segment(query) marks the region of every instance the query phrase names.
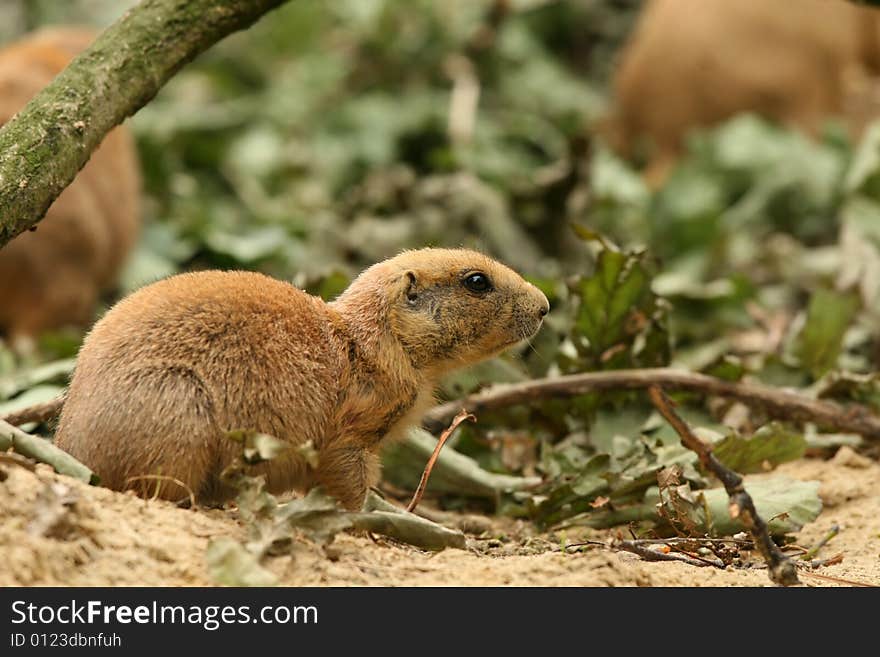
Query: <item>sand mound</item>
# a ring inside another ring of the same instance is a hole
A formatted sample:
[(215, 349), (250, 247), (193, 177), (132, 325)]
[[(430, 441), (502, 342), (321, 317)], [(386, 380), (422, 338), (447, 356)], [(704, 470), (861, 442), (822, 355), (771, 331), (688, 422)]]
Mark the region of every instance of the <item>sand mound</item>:
[[(4, 566), (0, 571), (0, 585), (185, 586), (213, 584), (203, 559), (209, 539), (222, 536), (242, 537), (244, 532), (233, 510), (185, 510), (163, 501), (149, 501), (80, 483), (39, 465), (33, 471), (16, 464), (0, 462), (0, 550), (4, 555)], [(328, 553), (308, 543), (297, 544), (290, 555), (270, 559), (267, 564), (283, 585), (388, 585), (441, 586), (446, 585), (593, 586), (768, 586), (766, 574), (760, 571), (721, 570), (670, 563), (645, 563), (632, 555), (611, 553), (601, 549), (567, 555), (558, 550), (560, 537), (535, 535), (527, 523), (492, 519), (492, 541), (478, 540), (479, 550), (447, 550), (437, 555), (350, 535), (339, 536)], [(819, 575), (880, 585), (880, 465), (847, 449), (828, 462), (809, 458), (780, 468), (782, 473), (795, 478), (819, 480), (825, 509), (798, 537), (799, 544), (812, 545), (836, 523), (842, 532), (822, 551), (823, 558), (843, 552), (843, 563), (818, 570)], [(823, 586), (837, 583), (808, 574), (801, 578), (805, 584)], [(600, 540), (608, 537), (606, 532), (592, 532), (588, 537)], [(573, 542), (587, 535), (574, 532), (565, 538)]]

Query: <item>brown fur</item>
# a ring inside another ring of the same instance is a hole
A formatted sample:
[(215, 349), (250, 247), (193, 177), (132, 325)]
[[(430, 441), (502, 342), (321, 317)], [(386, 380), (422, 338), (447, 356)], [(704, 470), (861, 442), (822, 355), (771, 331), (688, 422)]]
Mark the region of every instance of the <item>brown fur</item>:
[(751, 111), (814, 135), (830, 117), (841, 117), (855, 136), (878, 109), (871, 82), (880, 62), (880, 12), (837, 0), (649, 0), (623, 53), (614, 81), (614, 106), (603, 131), (613, 147), (625, 156), (633, 156), (639, 143), (651, 149), (647, 177), (651, 182), (660, 183), (681, 153), (685, 134), (691, 129), (712, 126), (741, 111)]
[[(74, 181), (59, 196), (35, 230), (18, 236), (0, 251), (0, 332), (14, 340), (66, 325), (88, 326), (100, 292), (111, 286), (136, 239), (140, 222), (139, 196), (140, 182), (139, 166), (133, 140), (126, 128), (118, 127), (109, 134)], [(96, 35), (90, 30), (79, 28), (48, 28), (0, 50), (0, 124), (5, 123), (61, 71), (75, 54), (89, 45)]]
[[(350, 509), (361, 506), (367, 487), (377, 482), (379, 442), (397, 436), (416, 421), (431, 402), (435, 383), (448, 370), (490, 357), (513, 344), (534, 335), (549, 307), (545, 295), (510, 269), (478, 253), (466, 250), (426, 249), (406, 252), (366, 269), (337, 300), (328, 304), (287, 284), (256, 273), (214, 271), (179, 275), (143, 288), (117, 304), (94, 327), (82, 347), (57, 431), (56, 443), (95, 470), (107, 487), (125, 489), (129, 478), (153, 473), (182, 480), (202, 501), (222, 501), (232, 495), (217, 479), (240, 449), (224, 434), (235, 429), (258, 430), (297, 446), (311, 440), (319, 453), (319, 466), (313, 472), (298, 451), (289, 451), (260, 467), (272, 492), (320, 484)], [(465, 289), (463, 277), (474, 270), (486, 273), (495, 287), (482, 295)], [(160, 493), (167, 499), (180, 499), (184, 494), (177, 485), (166, 485)]]

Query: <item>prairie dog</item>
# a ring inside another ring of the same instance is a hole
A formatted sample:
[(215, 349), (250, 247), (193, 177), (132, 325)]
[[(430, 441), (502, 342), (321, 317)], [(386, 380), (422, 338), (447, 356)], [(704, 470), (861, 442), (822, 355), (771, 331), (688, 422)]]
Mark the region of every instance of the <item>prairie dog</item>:
[[(140, 223), (140, 170), (133, 139), (126, 128), (118, 127), (108, 135), (73, 182), (58, 197), (34, 231), (19, 235), (0, 250), (0, 333), (15, 341), (28, 338), (48, 329), (69, 325), (88, 326), (100, 293), (112, 286), (125, 259), (136, 241)], [(56, 27), (38, 31), (0, 50), (0, 124), (5, 123), (56, 76), (78, 52), (87, 47), (97, 35), (88, 28)]]
[[(288, 284), (257, 273), (211, 271), (178, 275), (148, 286), (123, 299), (96, 324), (81, 348), (56, 435), (56, 444), (95, 470), (109, 488), (125, 489), (129, 478), (155, 473), (183, 481), (201, 502), (220, 502), (235, 494), (219, 482), (219, 475), (240, 449), (224, 434), (235, 429), (257, 430), (297, 446), (312, 440), (320, 462), (315, 470), (293, 449), (258, 467), (270, 491), (305, 490), (318, 483), (350, 509), (360, 508), (368, 487), (378, 481), (378, 446), (415, 423), (431, 401), (437, 380), (449, 371), (490, 357), (536, 333), (550, 307), (544, 294), (506, 266), (470, 250), (424, 249), (404, 252), (365, 270), (337, 299), (329, 304)], [(162, 485), (161, 497), (180, 500), (185, 494), (178, 485)]]
[(843, 119), (855, 137), (868, 121), (880, 113), (875, 79), (880, 70), (880, 14), (872, 8), (828, 0), (798, 0), (792, 3), (763, 0), (649, 0), (642, 11), (636, 27), (622, 53), (614, 80), (614, 103), (604, 131), (612, 146), (624, 156), (632, 156), (641, 139), (651, 148), (646, 178), (655, 185), (663, 181), (680, 156), (688, 130), (711, 127), (739, 112), (749, 111), (815, 135), (832, 116)]

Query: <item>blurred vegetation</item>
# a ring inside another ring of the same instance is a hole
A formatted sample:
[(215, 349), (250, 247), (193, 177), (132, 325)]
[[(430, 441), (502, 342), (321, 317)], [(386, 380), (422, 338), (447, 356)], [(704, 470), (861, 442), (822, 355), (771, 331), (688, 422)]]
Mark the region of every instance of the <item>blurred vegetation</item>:
[[(591, 137), (591, 127), (602, 114), (612, 62), (640, 4), (634, 0), (448, 0), (295, 0), (248, 31), (227, 39), (182, 72), (134, 120), (146, 177), (148, 227), (121, 283), (120, 294), (177, 271), (207, 267), (260, 269), (330, 298), (362, 267), (410, 246), (460, 245), (480, 248), (519, 269), (547, 293), (553, 307), (545, 328), (529, 347), (450, 378), (442, 391), (446, 398), (468, 393), (492, 381), (516, 381), (561, 373), (673, 364), (731, 379), (748, 377), (836, 398), (879, 404), (874, 372), (880, 357), (880, 124), (855, 145), (833, 126), (816, 142), (746, 114), (692, 138), (687, 154), (663, 188), (652, 192), (633, 168)], [(695, 519), (708, 508), (689, 491), (711, 483), (639, 393), (602, 393), (486, 415), (462, 431), (454, 446), (493, 472), (544, 476), (543, 488), (504, 499), (500, 509), (553, 525), (576, 517), (595, 525), (657, 517), (657, 501), (674, 506), (680, 518), (685, 499)], [(726, 442), (730, 462), (751, 471), (829, 444), (857, 444), (858, 437), (795, 431), (739, 407), (682, 397), (682, 413), (714, 440)], [(44, 372), (1, 352), (0, 393), (19, 404), (56, 393), (70, 367)], [(125, 3), (95, 0), (60, 3), (45, 0), (26, 4), (18, 24), (23, 29), (46, 21), (107, 22)], [(43, 338), (40, 361), (72, 356), (81, 336)], [(778, 450), (750, 462), (746, 436), (771, 435)], [(791, 504), (803, 504), (818, 514), (813, 487)], [(672, 467), (678, 470), (658, 489), (658, 473)]]

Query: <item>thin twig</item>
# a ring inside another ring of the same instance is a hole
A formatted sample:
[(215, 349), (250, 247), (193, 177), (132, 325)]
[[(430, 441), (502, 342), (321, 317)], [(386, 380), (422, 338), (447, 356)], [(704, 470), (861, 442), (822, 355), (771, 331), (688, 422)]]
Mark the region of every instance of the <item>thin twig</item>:
[(826, 429), (842, 433), (856, 433), (870, 439), (880, 440), (880, 417), (869, 408), (858, 404), (840, 404), (756, 383), (731, 382), (705, 375), (671, 368), (648, 368), (586, 373), (494, 386), (485, 391), (435, 407), (426, 414), (424, 422), (427, 429), (435, 431), (446, 425), (459, 409), (464, 408), (476, 414), (512, 405), (528, 403), (550, 398), (572, 397), (599, 390), (644, 389), (652, 386), (735, 399), (751, 407), (762, 409), (773, 418), (797, 422), (812, 422)]
[(407, 507), (407, 511), (413, 512), (420, 502), (426, 488), (430, 474), (439, 455), (440, 451), (445, 443), (459, 425), (466, 420), (476, 421), (476, 417), (462, 410), (453, 419), (449, 427), (442, 433), (432, 454), (427, 463), (422, 475), (417, 489), (414, 494), (412, 499)]
[(702, 465), (722, 482), (729, 497), (728, 509), (732, 518), (738, 518), (752, 535), (755, 545), (767, 564), (770, 578), (776, 584), (786, 586), (800, 584), (795, 566), (781, 551), (771, 539), (766, 524), (756, 511), (752, 498), (744, 488), (742, 477), (725, 466), (713, 455), (711, 446), (695, 435), (687, 424), (675, 411), (661, 388), (657, 386), (649, 386), (648, 392), (653, 404), (679, 435), (683, 445), (697, 454)]
[(805, 576), (847, 585), (861, 587), (868, 587), (877, 588), (879, 585), (864, 582), (820, 574), (806, 571), (801, 572)]
[(700, 555), (689, 552), (681, 548), (677, 547), (674, 544), (669, 546), (671, 551), (675, 553), (679, 553), (705, 563), (705, 565), (723, 569), (725, 566), (724, 562), (720, 559), (709, 559)]
[(145, 480), (153, 480), (157, 481), (157, 488), (151, 501), (155, 501), (158, 497), (161, 486), (161, 481), (169, 481), (183, 488), (187, 492), (192, 510), (197, 508), (195, 496), (191, 488), (184, 482), (171, 476), (155, 474), (145, 474), (127, 478), (125, 482), (126, 485), (136, 481)]
[(596, 546), (608, 548), (609, 547), (607, 543), (602, 541), (586, 540), (581, 542), (573, 543), (566, 544), (563, 548), (563, 550), (567, 550), (571, 548), (576, 548), (588, 546)]
[(636, 554), (647, 561), (677, 561), (700, 567), (712, 566), (715, 567), (723, 567), (723, 565), (717, 564), (708, 560), (677, 552), (672, 552), (668, 553), (655, 550), (640, 544), (636, 541), (622, 540), (615, 540), (608, 546), (612, 549), (620, 550), (630, 552)]
[[(724, 569), (726, 564), (719, 560), (706, 559), (677, 548), (677, 543), (703, 543), (718, 544), (729, 543), (752, 546), (752, 541), (746, 539), (701, 537), (703, 538), (683, 538), (616, 540), (609, 542), (589, 540), (565, 545), (563, 550), (586, 546), (595, 546), (613, 550), (621, 550), (636, 554), (647, 561), (678, 561), (699, 567), (708, 566)], [(818, 574), (805, 569), (834, 565), (842, 562), (844, 554), (840, 553), (831, 558), (807, 563), (801, 561), (796, 564), (803, 575), (837, 583), (863, 587), (876, 587), (877, 585), (854, 580)], [(648, 545), (665, 545), (677, 552), (672, 554), (650, 549)], [(753, 567), (762, 568), (767, 566), (763, 565)]]
[(819, 550), (823, 547), (840, 532), (840, 525), (834, 524), (827, 534), (820, 539), (816, 544), (804, 553), (800, 558), (805, 561), (810, 561), (818, 554)]
[(749, 546), (753, 544), (751, 539), (727, 538), (693, 537), (671, 537), (673, 538), (636, 539), (641, 544), (663, 544), (672, 545), (680, 543), (719, 544), (732, 544), (744, 546)]
[(803, 564), (804, 565), (814, 569), (832, 565), (836, 565), (843, 562), (844, 558), (844, 553), (839, 553), (831, 557), (825, 559), (813, 560), (807, 563)]
[[(715, 544), (728, 543), (752, 545), (752, 540), (726, 538), (686, 538), (615, 540), (608, 543), (590, 540), (565, 545), (563, 550), (586, 546), (595, 546), (613, 550), (626, 551), (637, 555), (647, 561), (677, 561), (700, 567), (708, 566), (723, 569), (727, 566), (722, 560), (712, 560), (691, 554), (677, 547), (677, 543), (710, 543)], [(805, 569), (834, 565), (843, 561), (842, 553), (828, 559), (808, 563), (800, 562), (796, 564), (803, 575), (832, 582), (862, 587), (876, 587), (876, 585), (859, 581), (815, 573)], [(654, 550), (646, 546), (666, 544), (676, 552), (670, 553)], [(767, 567), (762, 564), (756, 568)]]

